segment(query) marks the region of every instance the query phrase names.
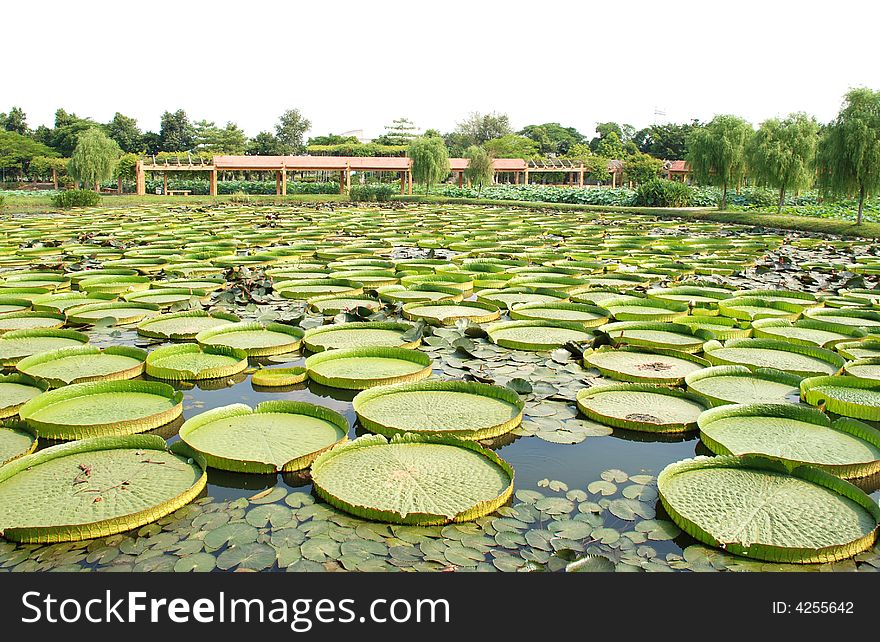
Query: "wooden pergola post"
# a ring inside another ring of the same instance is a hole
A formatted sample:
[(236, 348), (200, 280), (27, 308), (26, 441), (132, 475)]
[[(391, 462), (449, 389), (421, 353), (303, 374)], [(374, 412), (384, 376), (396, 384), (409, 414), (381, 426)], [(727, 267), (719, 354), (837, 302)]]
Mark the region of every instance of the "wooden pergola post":
[(163, 196), (167, 196), (168, 191), (167, 180), (167, 173), (163, 171)]
[(406, 174), (405, 172), (401, 172), (399, 173), (400, 179), (400, 194), (403, 195), (406, 193), (406, 180), (405, 176)]
[(350, 165), (347, 165), (345, 172), (345, 175), (346, 179), (345, 184), (346, 192), (350, 191), (351, 183), (351, 172)]
[(209, 189), (209, 194), (212, 196), (217, 196), (217, 172), (216, 168), (211, 170), (210, 174)]
[(527, 185), (529, 184), (529, 170), (527, 169), (523, 171), (524, 177), (524, 184)]
[(54, 168), (52, 168), (52, 178), (53, 182), (54, 190), (58, 191), (58, 179), (57, 170)]
[(461, 170), (458, 174), (458, 187), (461, 188), (463, 187), (464, 176), (464, 172)]
[(117, 182), (117, 194), (122, 196), (123, 192), (123, 180), (121, 176), (119, 176)]
[(143, 168), (143, 160), (136, 160), (136, 194), (140, 196), (145, 195), (145, 172)]
[(412, 195), (413, 191), (413, 180), (412, 171), (411, 169), (406, 172), (407, 174), (408, 194)]
[(283, 167), (280, 173), (281, 177), (281, 192), (282, 196), (287, 196), (287, 172), (286, 167)]
[(280, 170), (276, 170), (276, 195), (281, 195), (281, 172)]
[(584, 171), (583, 167), (581, 167), (578, 173), (578, 187), (581, 188), (584, 186)]
[(345, 192), (345, 170), (341, 170), (340, 172), (339, 179), (339, 194), (344, 194)]

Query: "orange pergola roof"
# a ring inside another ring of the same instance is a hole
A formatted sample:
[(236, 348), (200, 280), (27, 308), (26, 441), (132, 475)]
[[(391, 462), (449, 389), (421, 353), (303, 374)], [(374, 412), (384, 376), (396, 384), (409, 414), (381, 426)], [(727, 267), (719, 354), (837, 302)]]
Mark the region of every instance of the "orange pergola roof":
[[(405, 171), (410, 169), (410, 159), (403, 157), (355, 157), (333, 156), (242, 156), (218, 155), (213, 157), (213, 163), (217, 170), (250, 170), (255, 171), (262, 170), (337, 171), (349, 169), (358, 171)], [(527, 169), (527, 163), (521, 159), (502, 158), (492, 160), (494, 171), (523, 171)], [(468, 167), (468, 158), (450, 158), (450, 170), (461, 171)]]

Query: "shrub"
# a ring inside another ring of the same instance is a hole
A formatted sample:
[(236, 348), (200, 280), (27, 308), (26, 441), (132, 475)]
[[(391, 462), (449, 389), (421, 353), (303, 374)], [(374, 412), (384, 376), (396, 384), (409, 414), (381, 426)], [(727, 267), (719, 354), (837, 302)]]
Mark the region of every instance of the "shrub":
[(2, 195), (0, 195), (0, 209), (2, 209), (5, 203), (5, 197)]
[(653, 179), (642, 184), (636, 191), (635, 203), (640, 206), (659, 207), (685, 207), (691, 204), (692, 191), (689, 186), (681, 182), (664, 179)]
[(365, 202), (374, 201), (378, 202), (391, 200), (396, 190), (394, 185), (385, 183), (374, 183), (363, 185), (352, 185), (349, 191), (349, 197), (352, 202)]
[(237, 203), (242, 204), (250, 203), (251, 199), (249, 195), (243, 192), (236, 192), (230, 197), (229, 201), (233, 203)]
[(52, 197), (52, 206), (66, 209), (74, 207), (90, 207), (98, 205), (100, 201), (100, 197), (95, 191), (81, 189), (63, 191)]

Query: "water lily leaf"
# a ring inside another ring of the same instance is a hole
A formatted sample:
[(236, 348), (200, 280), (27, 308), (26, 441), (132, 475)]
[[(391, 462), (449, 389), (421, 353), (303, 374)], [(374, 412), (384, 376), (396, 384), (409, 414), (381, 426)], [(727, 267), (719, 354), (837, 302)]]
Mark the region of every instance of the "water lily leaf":
[(246, 513), (245, 519), (247, 523), (255, 527), (260, 528), (271, 525), (273, 529), (281, 527), (290, 522), (293, 517), (293, 513), (291, 509), (286, 506), (275, 504), (265, 504), (252, 509)]
[(615, 572), (615, 564), (606, 557), (599, 555), (589, 555), (570, 563), (565, 567), (567, 572)]
[(256, 528), (246, 523), (239, 522), (226, 524), (208, 532), (205, 537), (204, 542), (206, 549), (211, 550), (218, 550), (226, 544), (232, 546), (242, 546), (256, 541), (258, 533)]
[(593, 494), (600, 494), (605, 496), (612, 495), (617, 492), (617, 486), (609, 481), (603, 479), (592, 482), (588, 485), (587, 490)]
[(217, 559), (212, 554), (201, 552), (181, 557), (174, 565), (173, 570), (176, 572), (210, 572), (217, 566)]

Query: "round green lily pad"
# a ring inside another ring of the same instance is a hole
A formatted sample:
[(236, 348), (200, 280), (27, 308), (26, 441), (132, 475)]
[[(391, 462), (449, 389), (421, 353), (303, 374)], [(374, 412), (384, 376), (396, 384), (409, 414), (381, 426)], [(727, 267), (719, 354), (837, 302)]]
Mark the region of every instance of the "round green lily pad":
[(402, 303), (422, 301), (461, 301), (464, 293), (459, 289), (428, 284), (423, 284), (410, 287), (399, 285), (388, 285), (377, 288), (377, 292), (380, 300), (389, 303)]
[(14, 417), (26, 402), (42, 393), (48, 388), (48, 384), (23, 374), (14, 373), (7, 375), (0, 375), (0, 418)]
[(307, 299), (315, 296), (336, 294), (337, 295), (355, 296), (363, 293), (363, 284), (359, 282), (345, 279), (328, 279), (310, 279), (283, 281), (275, 284), (274, 289), (280, 296), (293, 299)]
[(684, 432), (697, 429), (697, 419), (708, 406), (708, 402), (698, 395), (654, 384), (621, 383), (596, 386), (582, 390), (576, 395), (577, 406), (585, 416), (600, 423), (614, 427), (647, 432)]
[(681, 303), (656, 299), (637, 299), (633, 296), (616, 299), (611, 299), (603, 302), (602, 306), (618, 321), (652, 321), (661, 322), (670, 321), (688, 314), (688, 306)]
[(844, 478), (865, 477), (880, 471), (880, 431), (854, 419), (842, 418), (833, 422), (823, 413), (812, 408), (790, 404), (742, 404), (724, 406), (707, 411), (700, 416), (699, 423), (701, 440), (714, 453), (724, 455), (755, 454), (787, 461), (794, 465), (807, 464), (819, 467), (831, 473)]
[(792, 320), (799, 318), (804, 310), (805, 305), (799, 305), (785, 301), (774, 300), (752, 297), (733, 297), (719, 302), (718, 306), (719, 314), (726, 317), (750, 321), (768, 318), (780, 318)]
[(131, 379), (143, 374), (147, 352), (142, 349), (124, 346), (111, 346), (103, 349), (88, 345), (71, 347), (34, 354), (19, 361), (16, 366), (17, 371), (46, 382), (52, 387), (58, 387), (76, 383), (103, 380)]
[(298, 349), (305, 333), (301, 328), (285, 324), (275, 323), (243, 322), (232, 324), (225, 324), (219, 327), (203, 331), (196, 335), (196, 339), (201, 346), (223, 346), (243, 350), (249, 356), (268, 356), (290, 352)]
[(804, 379), (800, 385), (802, 399), (811, 405), (822, 406), (829, 411), (843, 416), (872, 421), (880, 421), (880, 382), (849, 376), (822, 376)]
[(382, 305), (381, 301), (365, 296), (353, 297), (355, 296), (325, 295), (307, 299), (308, 308), (315, 312), (326, 315), (335, 315), (348, 310), (353, 310), (357, 308), (365, 308), (374, 311), (380, 309)]
[(37, 446), (37, 437), (33, 430), (24, 422), (9, 420), (0, 425), (0, 466), (34, 451)]
[(309, 356), (305, 362), (309, 379), (318, 383), (329, 387), (356, 390), (361, 390), (375, 386), (418, 381), (432, 375), (432, 361), (427, 355), (417, 350), (387, 347), (361, 347), (326, 351)]
[(89, 342), (89, 338), (86, 334), (72, 330), (60, 329), (35, 329), (8, 332), (0, 337), (0, 365), (7, 366), (15, 365), (18, 361), (33, 354), (70, 347), (81, 346)]
[(820, 321), (832, 328), (836, 326), (842, 329), (851, 328), (859, 328), (871, 334), (880, 334), (880, 312), (873, 310), (813, 308), (805, 311), (804, 316), (816, 321)]
[(475, 293), (477, 301), (493, 304), (501, 308), (509, 309), (519, 305), (558, 303), (568, 300), (568, 294), (564, 291), (525, 287), (506, 287), (497, 289), (492, 288), (479, 290)]
[(79, 291), (45, 295), (34, 299), (33, 308), (36, 311), (40, 311), (58, 313), (64, 313), (68, 308), (86, 305), (110, 302), (115, 300), (115, 295), (109, 294), (96, 294), (90, 295), (84, 292), (77, 292)]
[(93, 304), (71, 307), (66, 310), (67, 321), (73, 324), (92, 324), (104, 318), (113, 318), (115, 324), (125, 324), (138, 322), (147, 317), (158, 315), (160, 310), (158, 305), (146, 303), (109, 302), (107, 303)]
[(640, 383), (656, 383), (666, 385), (682, 385), (686, 376), (710, 365), (708, 361), (684, 352), (659, 349), (646, 349), (631, 347), (611, 348), (603, 347), (591, 352), (584, 353), (584, 367), (595, 367), (604, 375), (616, 380)]
[(381, 521), (425, 526), (470, 521), (493, 512), (510, 498), (513, 489), (514, 473), (511, 467), (492, 452), (475, 444), (448, 437), (431, 437), (424, 435), (399, 435), (387, 440), (383, 435), (370, 435), (331, 449), (317, 458), (312, 467), (312, 476), (315, 492), (333, 506), (360, 517)]
[(53, 329), (60, 328), (64, 325), (65, 319), (64, 315), (47, 312), (15, 312), (1, 315), (0, 316), (0, 335), (13, 331), (33, 329)]
[(515, 320), (519, 319), (532, 320), (547, 320), (577, 323), (586, 328), (597, 327), (607, 322), (612, 314), (603, 308), (587, 304), (550, 302), (552, 303), (528, 303), (512, 306), (510, 314), (510, 318)]
[(171, 422), (181, 415), (183, 394), (164, 384), (155, 382), (120, 380), (107, 382), (94, 382), (75, 384), (44, 393), (25, 403), (19, 410), (19, 416), (38, 432), (39, 437), (51, 439), (82, 439), (90, 437), (127, 435), (151, 430)]
[(353, 322), (330, 325), (308, 329), (305, 333), (303, 340), (305, 347), (312, 352), (317, 352), (334, 349), (374, 346), (416, 348), (421, 342), (421, 335), (409, 341), (406, 337), (407, 333), (411, 333), (414, 328), (413, 324), (401, 322)]
[(182, 288), (161, 288), (129, 293), (122, 296), (126, 302), (145, 303), (149, 303), (158, 305), (162, 308), (167, 308), (175, 304), (187, 302), (193, 299), (205, 301), (210, 297), (205, 291), (199, 290), (193, 290)]
[(235, 315), (222, 312), (209, 312), (198, 310), (180, 312), (160, 315), (146, 319), (137, 325), (137, 331), (139, 335), (153, 338), (177, 340), (193, 340), (198, 333), (239, 322), (240, 318)]
[(711, 339), (713, 335), (705, 330), (695, 329), (690, 326), (673, 322), (634, 322), (619, 322), (606, 324), (600, 327), (599, 331), (608, 334), (614, 346), (627, 345), (676, 350), (691, 353), (701, 352), (704, 342)]
[(17, 459), (0, 467), (0, 533), (9, 540), (30, 543), (50, 543), (90, 539), (124, 532), (155, 521), (175, 511), (195, 499), (206, 485), (205, 467), (180, 445), (167, 450), (163, 439), (156, 436), (137, 435), (87, 439), (59, 445)]
[(551, 350), (558, 348), (570, 342), (585, 342), (593, 339), (593, 334), (587, 330), (581, 323), (553, 321), (531, 320), (520, 320), (490, 324), (486, 329), (490, 340), (500, 346), (520, 350), (543, 351)]
[(245, 370), (248, 365), (248, 355), (244, 350), (220, 345), (181, 344), (157, 348), (146, 357), (146, 373), (152, 377), (176, 381), (185, 381), (231, 377)]
[[(31, 300), (0, 296), (0, 315), (26, 311), (32, 308)], [(2, 290), (0, 290), (0, 295), (2, 295)]]
[(752, 370), (744, 366), (733, 365), (731, 366), (715, 366), (692, 373), (685, 378), (687, 388), (706, 397), (715, 405), (754, 403), (799, 403), (799, 387), (802, 377), (781, 371), (767, 368), (759, 368)]
[(180, 438), (195, 450), (203, 454), (210, 467), (238, 472), (261, 473), (289, 472), (307, 468), (321, 452), (347, 440), (349, 426), (347, 420), (337, 412), (310, 403), (291, 401), (267, 401), (257, 405), (255, 409), (243, 404), (235, 404), (210, 410), (187, 420), (180, 429)]
[(435, 381), (437, 380), (377, 387), (361, 392), (353, 399), (353, 406), (362, 427), (372, 432), (388, 436), (407, 432), (435, 435), (450, 435), (473, 440), (485, 439), (505, 434), (521, 424), (524, 404), (517, 394), (509, 388), (478, 383), (459, 381)]
[[(835, 344), (835, 350), (840, 354), (848, 359), (858, 359), (880, 357), (880, 338), (870, 334), (867, 338), (857, 341), (842, 342)], [(6, 334), (4, 338), (10, 335)]]
[(771, 368), (805, 377), (835, 373), (844, 365), (845, 359), (835, 352), (812, 346), (805, 346), (773, 339), (731, 339), (722, 344), (716, 341), (710, 341), (704, 345), (704, 358), (714, 365), (744, 365), (750, 368)]
[(292, 367), (290, 368), (266, 368), (259, 370), (252, 375), (251, 379), (253, 386), (268, 387), (282, 387), (299, 384), (305, 381), (308, 377), (308, 373), (306, 367)]
[(453, 325), (460, 319), (475, 323), (483, 323), (496, 320), (500, 317), (500, 309), (493, 304), (471, 301), (465, 302), (441, 301), (439, 302), (415, 302), (404, 304), (402, 313), (404, 318), (412, 320), (422, 319), (427, 322), (436, 325)]
[(880, 383), (880, 358), (874, 357), (875, 358), (860, 359), (849, 362), (844, 366), (844, 370), (845, 374), (859, 378), (877, 382)]
[(671, 464), (660, 473), (658, 480), (660, 499), (673, 522), (699, 541), (751, 559), (790, 563), (819, 563), (846, 559), (875, 545), (880, 507), (862, 491), (851, 484), (816, 468), (804, 466), (789, 470), (782, 463), (755, 456), (736, 457), (723, 456), (712, 458), (700, 457)]
[(731, 318), (716, 316), (695, 315), (689, 316), (679, 317), (675, 319), (675, 324), (686, 325), (695, 330), (703, 330), (711, 333), (714, 339), (721, 341), (734, 338), (747, 338), (752, 336), (753, 331), (749, 322), (740, 321)]

